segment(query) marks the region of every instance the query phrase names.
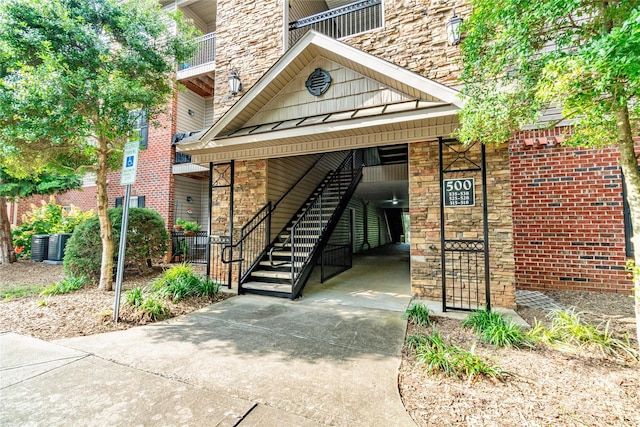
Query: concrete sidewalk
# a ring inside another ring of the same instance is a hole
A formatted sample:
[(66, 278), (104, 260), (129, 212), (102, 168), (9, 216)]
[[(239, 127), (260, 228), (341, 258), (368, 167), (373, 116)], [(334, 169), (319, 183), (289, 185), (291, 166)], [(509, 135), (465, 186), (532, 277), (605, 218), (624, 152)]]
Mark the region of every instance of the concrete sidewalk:
[(250, 296), (238, 296), (176, 319), (118, 332), (75, 338), (49, 343), (12, 334), (0, 335), (0, 425), (102, 425), (299, 426), (339, 425), (350, 426), (410, 426), (414, 424), (402, 405), (397, 386), (397, 374), (406, 324), (401, 312), (368, 308)]

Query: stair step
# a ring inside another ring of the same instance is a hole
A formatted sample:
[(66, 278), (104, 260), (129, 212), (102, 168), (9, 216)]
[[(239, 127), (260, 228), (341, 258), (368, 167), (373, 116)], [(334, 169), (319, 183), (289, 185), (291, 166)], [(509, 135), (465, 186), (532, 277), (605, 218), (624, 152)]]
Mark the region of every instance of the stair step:
[(263, 270), (259, 270), (251, 273), (251, 277), (256, 277), (274, 279), (278, 279), (291, 280), (292, 276), (292, 272), (269, 271)]
[[(313, 242), (305, 242), (303, 243), (295, 243), (296, 247), (300, 247), (311, 248), (317, 243)], [(285, 247), (289, 248), (291, 247), (291, 243), (287, 243), (285, 244), (281, 242), (279, 243), (275, 243), (274, 246), (281, 248)], [(317, 240), (319, 236), (318, 236), (313, 237)], [(305, 236), (306, 239), (309, 236)]]
[[(278, 257), (282, 258), (283, 257), (290, 258), (291, 256), (291, 251), (289, 250), (281, 250), (279, 251), (275, 251), (272, 253), (273, 257)], [(302, 258), (303, 257), (307, 257), (309, 254), (309, 252), (301, 252), (299, 251), (294, 253), (294, 256)]]
[[(275, 262), (276, 265), (272, 266), (270, 261), (260, 261), (259, 264), (262, 267), (278, 269), (291, 269), (291, 263), (289, 262), (285, 262), (283, 263), (279, 262)], [(294, 264), (298, 267), (302, 266), (304, 264), (301, 262), (297, 262)]]
[(269, 292), (276, 292), (290, 294), (292, 290), (291, 284), (270, 283), (260, 282), (250, 281), (252, 282), (246, 282), (241, 286), (246, 290), (253, 290)]

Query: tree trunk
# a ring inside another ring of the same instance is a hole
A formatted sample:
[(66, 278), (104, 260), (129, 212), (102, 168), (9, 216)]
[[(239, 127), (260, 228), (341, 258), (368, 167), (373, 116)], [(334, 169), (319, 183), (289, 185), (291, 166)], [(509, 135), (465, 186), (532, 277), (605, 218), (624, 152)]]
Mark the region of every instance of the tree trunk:
[[(636, 267), (640, 267), (640, 173), (638, 169), (638, 160), (635, 153), (634, 142), (632, 136), (628, 108), (625, 107), (615, 112), (618, 142), (620, 147), (621, 158), (620, 162), (623, 173), (624, 173), (627, 199), (630, 209), (630, 215), (632, 223), (633, 231), (634, 258)], [(640, 274), (636, 273), (633, 275), (636, 324), (636, 330), (639, 349), (640, 347)]]
[(7, 212), (7, 205), (5, 197), (0, 197), (0, 264), (7, 264), (16, 262), (16, 255), (14, 251), (12, 243), (11, 230)]
[(100, 147), (98, 157), (98, 161), (96, 177), (97, 195), (97, 207), (100, 226), (100, 234), (102, 246), (101, 267), (99, 289), (109, 291), (113, 290), (113, 266), (114, 246), (112, 224), (108, 215), (107, 173), (108, 169), (107, 156), (108, 158), (107, 142), (105, 138), (100, 136), (99, 141)]

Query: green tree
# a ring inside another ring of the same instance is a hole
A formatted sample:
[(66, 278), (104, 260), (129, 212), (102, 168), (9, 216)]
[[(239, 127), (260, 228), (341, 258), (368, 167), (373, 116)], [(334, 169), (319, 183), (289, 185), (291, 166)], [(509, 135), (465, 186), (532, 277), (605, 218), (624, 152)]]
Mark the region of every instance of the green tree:
[[(560, 106), (565, 119), (572, 120), (573, 127), (564, 144), (575, 146), (594, 147), (617, 146), (620, 152), (620, 165), (624, 174), (633, 227), (636, 265), (640, 265), (640, 177), (633, 139), (640, 129), (640, 2), (636, 0), (544, 0), (534, 1), (506, 0), (499, 2), (488, 0), (471, 0), (472, 11), (463, 28), (466, 37), (462, 44), (464, 93), (467, 102), (460, 115), (461, 125), (458, 136), (463, 143), (479, 140), (491, 144), (501, 144), (526, 124), (537, 123), (546, 107)], [(635, 276), (637, 332), (640, 339), (640, 277)]]
[(169, 21), (155, 0), (4, 0), (0, 5), (0, 126), (0, 164), (17, 177), (28, 176), (45, 168), (72, 168), (96, 173), (97, 207), (102, 245), (100, 289), (111, 290), (114, 243), (111, 222), (108, 215), (107, 172), (120, 167), (124, 144), (134, 137), (134, 124), (137, 118), (130, 113), (134, 111), (146, 111), (151, 121), (164, 111), (175, 88), (172, 77), (176, 62), (184, 61), (194, 48), (191, 42), (194, 31), (179, 14), (174, 14)]
[(67, 191), (81, 186), (81, 182), (80, 177), (74, 174), (66, 175), (62, 175), (44, 172), (37, 176), (20, 179), (14, 177), (8, 174), (4, 169), (0, 167), (0, 264), (5, 264), (17, 261), (13, 248), (11, 234), (11, 229), (7, 214), (7, 200), (15, 200), (18, 198), (26, 198), (36, 194), (45, 195)]

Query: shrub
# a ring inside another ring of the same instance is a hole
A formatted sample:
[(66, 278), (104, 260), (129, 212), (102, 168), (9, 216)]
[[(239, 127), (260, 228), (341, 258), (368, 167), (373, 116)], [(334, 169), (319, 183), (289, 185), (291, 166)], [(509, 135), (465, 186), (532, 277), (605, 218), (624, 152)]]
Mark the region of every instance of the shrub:
[(162, 276), (155, 281), (152, 286), (153, 292), (163, 298), (169, 298), (176, 302), (190, 296), (216, 296), (219, 292), (219, 285), (205, 278), (198, 276), (193, 270), (191, 265), (183, 263), (175, 265), (164, 271)]
[(162, 301), (152, 295), (146, 297), (142, 303), (138, 308), (138, 311), (144, 316), (148, 318), (153, 321), (162, 320), (167, 318), (171, 316), (171, 312), (169, 308), (164, 305)]
[(428, 308), (422, 304), (416, 303), (412, 303), (410, 307), (405, 311), (405, 316), (409, 322), (413, 323), (419, 326), (431, 326), (431, 320), (429, 316), (430, 313)]
[(551, 323), (549, 327), (545, 327), (538, 320), (528, 334), (531, 338), (555, 348), (564, 351), (574, 351), (582, 347), (596, 347), (604, 354), (613, 355), (620, 355), (634, 359), (638, 359), (639, 355), (628, 340), (615, 339), (608, 329), (608, 323), (595, 326), (582, 320), (581, 313), (577, 313), (573, 310), (558, 310), (550, 313)]
[(475, 346), (470, 350), (466, 350), (457, 346), (447, 343), (435, 329), (431, 335), (418, 335), (407, 338), (407, 344), (415, 349), (417, 363), (426, 367), (429, 372), (440, 372), (446, 375), (460, 379), (467, 378), (471, 382), (477, 375), (494, 378), (502, 378), (504, 372), (499, 366), (490, 364), (475, 354)]
[(481, 340), (497, 347), (532, 347), (533, 341), (523, 332), (521, 328), (510, 321), (506, 321), (502, 315), (493, 311), (481, 310), (473, 313), (462, 322), (463, 327), (471, 328), (473, 332), (479, 336)]
[(63, 294), (79, 290), (84, 286), (87, 280), (84, 276), (69, 276), (60, 281), (53, 284), (45, 287), (40, 294), (41, 296), (48, 295)]
[(47, 203), (42, 200), (40, 208), (32, 203), (30, 211), (23, 215), (22, 224), (12, 230), (12, 240), (18, 256), (28, 258), (31, 254), (31, 244), (32, 236), (38, 234), (72, 233), (77, 225), (85, 220), (94, 216), (93, 210), (85, 212), (74, 206), (68, 211), (64, 210), (62, 206), (53, 202), (53, 199)]
[[(167, 250), (169, 237), (163, 220), (158, 213), (150, 209), (142, 208), (130, 208), (129, 215), (127, 242), (125, 257), (126, 263), (135, 265), (140, 273), (144, 274), (149, 271), (152, 259), (161, 257)], [(100, 238), (100, 229), (98, 217), (92, 217), (77, 226), (73, 234), (67, 243), (64, 260), (64, 268), (67, 273), (73, 275), (85, 275), (91, 282), (97, 282), (100, 276), (101, 256), (102, 245)], [(122, 208), (109, 209), (109, 215), (113, 228), (113, 236), (116, 246), (114, 253), (114, 262), (117, 261), (117, 242), (119, 242), (122, 217)]]
[(129, 290), (125, 291), (125, 303), (133, 307), (137, 307), (141, 306), (144, 300), (143, 288), (139, 287)]

